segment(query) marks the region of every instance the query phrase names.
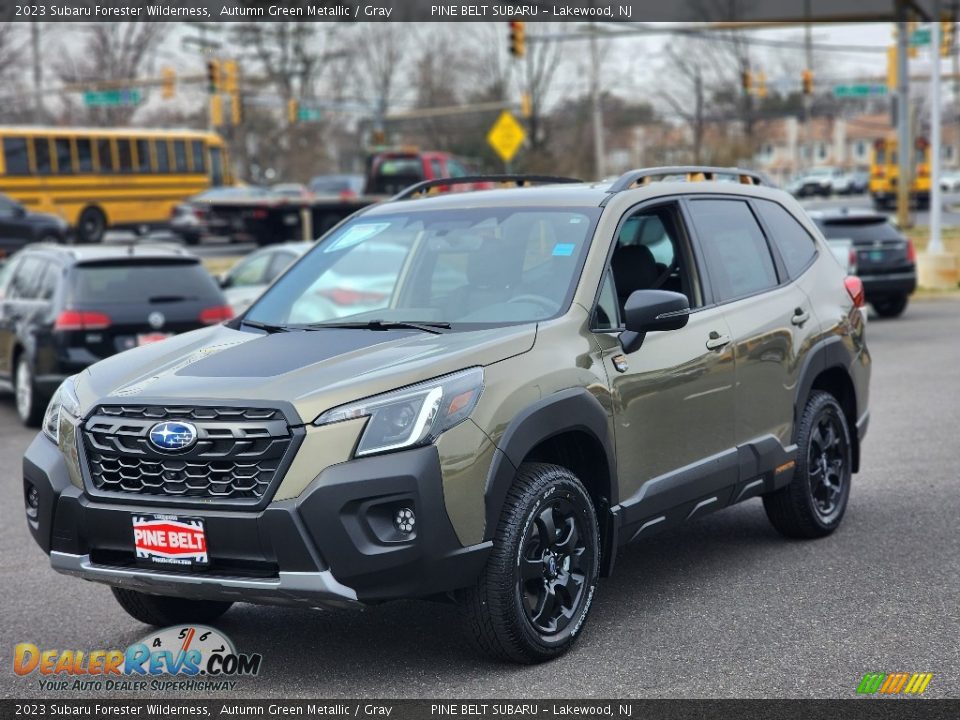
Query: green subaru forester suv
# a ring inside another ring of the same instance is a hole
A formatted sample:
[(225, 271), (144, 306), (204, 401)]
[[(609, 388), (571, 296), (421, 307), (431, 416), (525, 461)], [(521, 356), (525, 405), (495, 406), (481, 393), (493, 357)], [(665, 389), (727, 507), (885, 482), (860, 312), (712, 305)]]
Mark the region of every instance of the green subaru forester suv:
[(24, 501), (29, 528), (57, 571), (110, 585), (122, 608), (151, 625), (213, 621), (235, 602), (342, 607), (405, 598), (447, 599), (461, 604), (467, 636), (496, 658), (526, 663), (547, 660), (567, 651), (584, 628), (600, 577), (611, 574), (619, 548), (743, 500), (760, 497), (774, 527), (789, 538), (817, 538), (835, 531), (843, 518), (867, 425), (870, 358), (865, 342), (862, 285), (845, 275), (818, 230), (793, 199), (745, 170), (685, 167), (638, 170), (599, 184), (512, 178), (517, 187), (429, 195), (428, 189), (455, 181), (429, 181), (341, 222), (275, 281), (242, 317), (113, 356), (62, 382), (23, 461)]

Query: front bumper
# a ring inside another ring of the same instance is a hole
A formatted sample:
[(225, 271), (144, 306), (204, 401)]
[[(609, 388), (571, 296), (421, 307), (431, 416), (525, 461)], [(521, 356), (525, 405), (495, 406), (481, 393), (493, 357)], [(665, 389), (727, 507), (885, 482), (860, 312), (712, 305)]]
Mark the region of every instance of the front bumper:
[[(338, 606), (435, 595), (465, 587), (476, 579), (485, 563), (491, 543), (462, 547), (445, 511), (438, 453), (434, 446), (347, 462), (324, 469), (298, 498), (271, 503), (261, 510), (178, 508), (165, 511), (204, 519), (210, 563), (206, 568), (172, 572), (168, 567), (152, 567), (134, 558), (132, 515), (165, 512), (162, 506), (132, 502), (128, 498), (94, 499), (70, 482), (62, 453), (46, 438), (39, 434), (24, 455), (24, 498), (30, 486), (37, 488), (39, 507), (27, 520), (33, 537), (50, 558), (54, 570), (94, 581), (156, 594), (190, 598), (315, 606)], [(415, 531), (403, 536), (392, 525), (392, 516), (399, 507), (409, 507), (417, 513)]]
[(863, 274), (858, 276), (863, 284), (866, 297), (868, 303), (874, 299), (881, 299), (896, 296), (911, 295), (917, 288), (917, 278), (915, 269), (910, 271), (881, 274)]

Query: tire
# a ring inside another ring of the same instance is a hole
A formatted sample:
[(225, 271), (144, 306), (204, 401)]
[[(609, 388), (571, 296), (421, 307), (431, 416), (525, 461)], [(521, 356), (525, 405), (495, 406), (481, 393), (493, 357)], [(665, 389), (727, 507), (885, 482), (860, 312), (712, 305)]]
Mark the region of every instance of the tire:
[(107, 223), (103, 211), (96, 207), (91, 206), (84, 209), (79, 217), (77, 225), (76, 234), (80, 243), (98, 243), (102, 241), (105, 234)]
[(786, 486), (762, 498), (767, 515), (774, 528), (786, 537), (808, 539), (824, 537), (835, 531), (842, 521), (848, 503), (851, 481), (852, 456), (850, 435), (847, 421), (842, 409), (833, 396), (826, 392), (813, 391), (800, 419), (797, 437), (797, 454), (793, 480)]
[(33, 369), (31, 364), (25, 353), (21, 353), (16, 360), (14, 379), (14, 388), (17, 413), (22, 423), (28, 427), (39, 427), (46, 408), (35, 384)]
[(505, 501), (488, 561), (476, 584), (463, 592), (461, 606), (469, 640), (481, 651), (497, 660), (531, 664), (556, 658), (570, 649), (585, 624), (597, 585), (600, 550), (596, 513), (588, 493), (574, 474), (560, 466), (526, 462), (519, 469)]
[(135, 619), (147, 625), (164, 626), (186, 623), (206, 623), (211, 622), (222, 616), (232, 606), (232, 602), (225, 601), (195, 600), (173, 597), (153, 595), (123, 588), (112, 587), (111, 589), (117, 601), (126, 612)]
[(201, 237), (199, 234), (191, 233), (180, 233), (179, 235), (185, 244), (189, 246), (198, 246), (201, 242)]
[(900, 316), (906, 309), (908, 302), (908, 296), (904, 295), (876, 301), (871, 303), (875, 311), (880, 317), (891, 318)]

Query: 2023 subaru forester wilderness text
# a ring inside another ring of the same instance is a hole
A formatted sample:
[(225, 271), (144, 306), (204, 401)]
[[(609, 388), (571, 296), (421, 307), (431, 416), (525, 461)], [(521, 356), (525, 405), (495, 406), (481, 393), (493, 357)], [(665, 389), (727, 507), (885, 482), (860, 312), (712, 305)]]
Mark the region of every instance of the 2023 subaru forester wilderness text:
[[(24, 497), (29, 528), (56, 570), (107, 584), (130, 615), (149, 624), (213, 620), (235, 601), (340, 606), (412, 597), (457, 599), (475, 643), (496, 657), (521, 662), (544, 661), (568, 650), (585, 623), (599, 578), (612, 572), (617, 548), (728, 505), (761, 495), (772, 525), (790, 538), (827, 536), (842, 521), (867, 424), (870, 357), (865, 344), (860, 281), (846, 277), (814, 225), (786, 193), (764, 187), (746, 171), (703, 168), (661, 168), (630, 172), (611, 184), (556, 184), (416, 198), (433, 180), (344, 221), (294, 264), (238, 319), (109, 358), (63, 382), (24, 461)], [(375, 309), (335, 305), (316, 292), (333, 272), (346, 290), (363, 291), (342, 268), (364, 243), (395, 246), (393, 281)]]

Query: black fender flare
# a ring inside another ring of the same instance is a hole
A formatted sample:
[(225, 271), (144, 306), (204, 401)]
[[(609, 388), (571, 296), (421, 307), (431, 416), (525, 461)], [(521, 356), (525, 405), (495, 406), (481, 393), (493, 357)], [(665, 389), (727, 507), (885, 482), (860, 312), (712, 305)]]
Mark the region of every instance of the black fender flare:
[[(507, 493), (514, 479), (517, 469), (529, 452), (543, 441), (565, 432), (578, 431), (588, 434), (601, 444), (606, 455), (610, 493), (608, 500), (611, 505), (617, 503), (619, 495), (616, 470), (616, 458), (613, 439), (609, 429), (608, 414), (598, 399), (585, 388), (571, 388), (547, 396), (534, 403), (515, 416), (502, 435), (487, 475), (484, 497), (485, 501), (485, 519), (484, 540), (493, 539)], [(598, 517), (609, 509), (597, 507)]]
[[(841, 368), (848, 373), (851, 365), (855, 359), (853, 352), (845, 345), (843, 337), (833, 336), (818, 343), (809, 351), (800, 370), (794, 407), (793, 439), (796, 440), (796, 434), (800, 416), (808, 400), (814, 380), (823, 372), (835, 367)], [(856, 385), (852, 383), (853, 387), (855, 405), (859, 409), (859, 402), (856, 396)], [(855, 428), (851, 428), (851, 429), (855, 436)]]

